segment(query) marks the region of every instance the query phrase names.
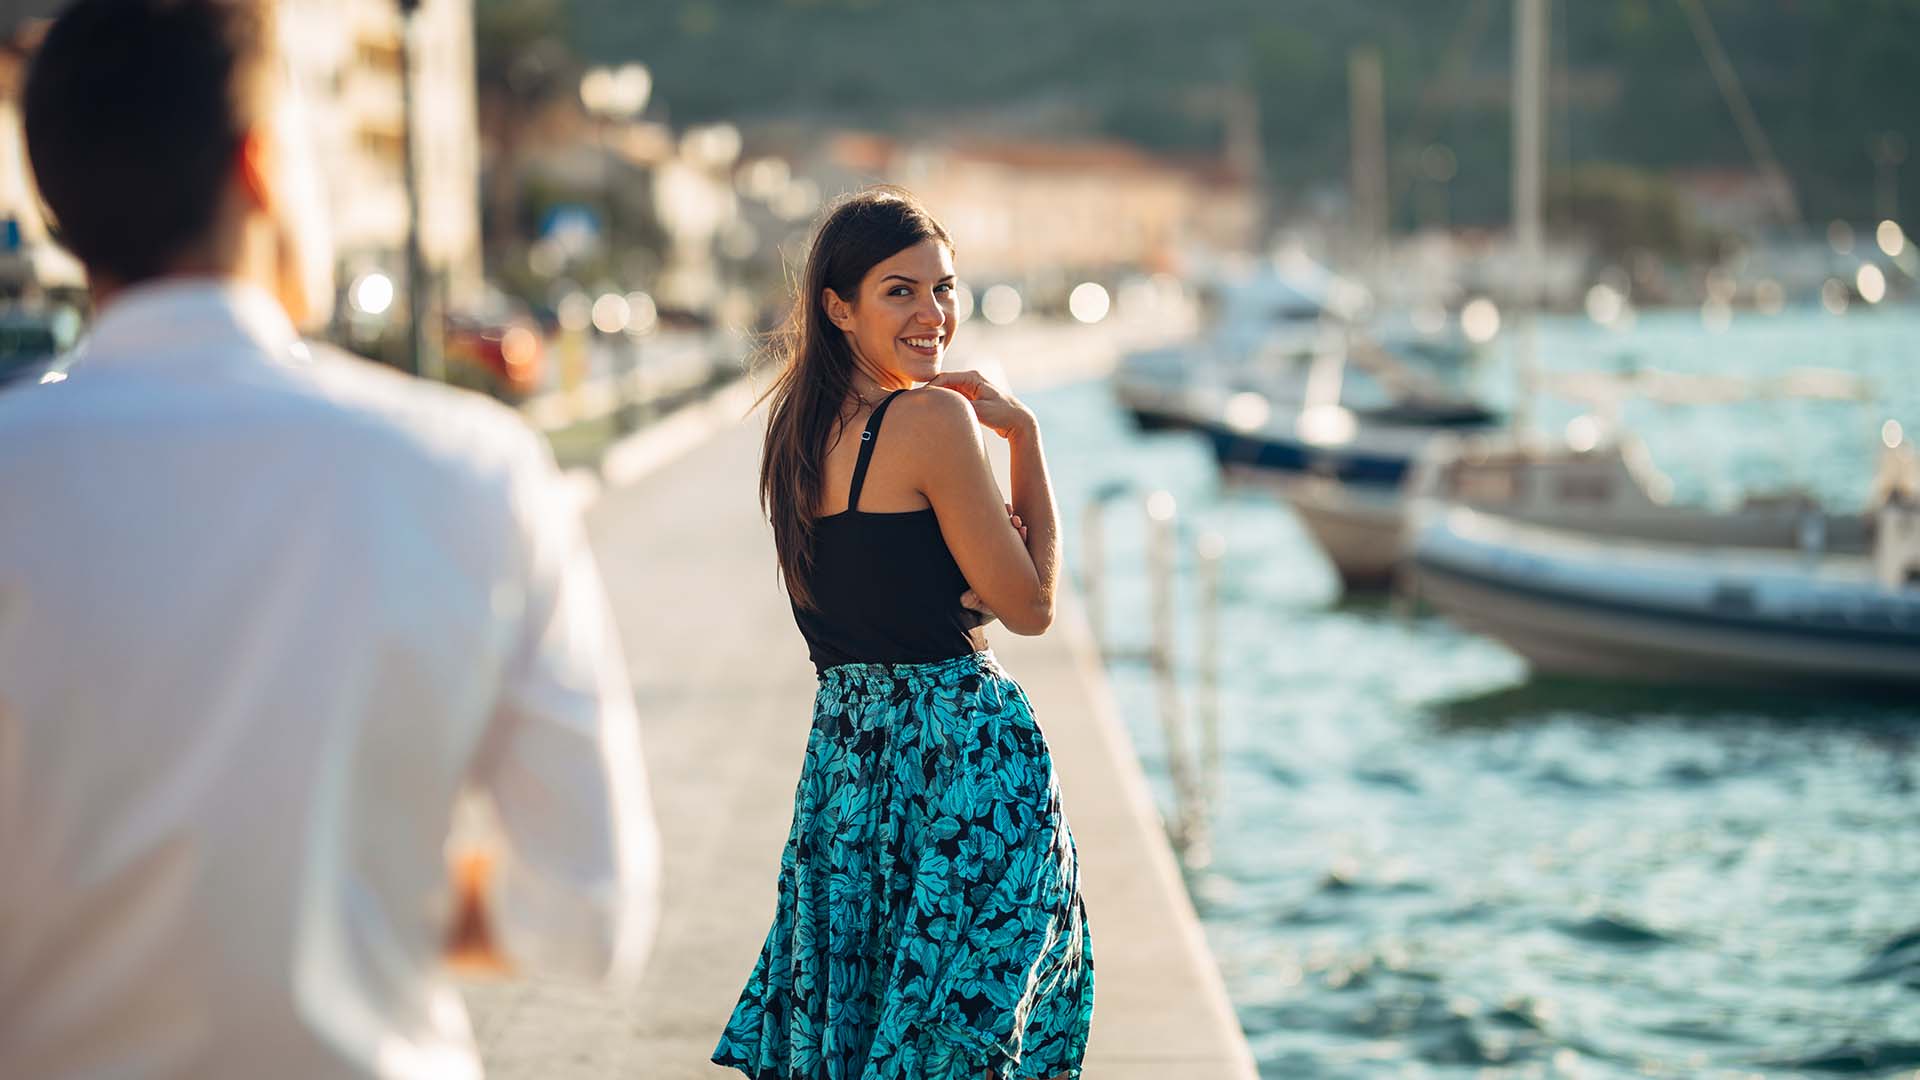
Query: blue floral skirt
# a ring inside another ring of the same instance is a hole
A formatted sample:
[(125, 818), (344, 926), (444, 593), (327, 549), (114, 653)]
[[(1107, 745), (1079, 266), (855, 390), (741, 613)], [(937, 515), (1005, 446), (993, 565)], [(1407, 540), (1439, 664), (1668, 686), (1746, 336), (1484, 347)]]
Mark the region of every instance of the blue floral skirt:
[(1024, 693), (987, 651), (930, 664), (848, 664), (822, 673), (790, 833), (781, 858), (777, 908), (769, 936), (711, 1060), (760, 1080), (1040, 1080), (1080, 1076), (1094, 999), (1092, 948), (1079, 889), (1077, 860), (1049, 753)]

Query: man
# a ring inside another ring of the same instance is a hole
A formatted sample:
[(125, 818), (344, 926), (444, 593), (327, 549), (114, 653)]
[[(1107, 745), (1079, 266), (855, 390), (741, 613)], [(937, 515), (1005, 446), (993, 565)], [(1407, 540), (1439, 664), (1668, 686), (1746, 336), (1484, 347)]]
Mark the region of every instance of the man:
[(0, 391), (0, 1072), (9, 1077), (458, 1077), (480, 1072), (464, 1010), (438, 967), (454, 904), (444, 849), (457, 792), (488, 795), (503, 836), (492, 899), (493, 926), (509, 962), (531, 972), (632, 979), (647, 944), (656, 852), (630, 690), (578, 518), (539, 439), (502, 407), (302, 344), (294, 327), (325, 318), (330, 267), (270, 8), (254, 0), (78, 0), (51, 27), (27, 77), (23, 107), (29, 155), (59, 236), (88, 268), (99, 318), (64, 382)]

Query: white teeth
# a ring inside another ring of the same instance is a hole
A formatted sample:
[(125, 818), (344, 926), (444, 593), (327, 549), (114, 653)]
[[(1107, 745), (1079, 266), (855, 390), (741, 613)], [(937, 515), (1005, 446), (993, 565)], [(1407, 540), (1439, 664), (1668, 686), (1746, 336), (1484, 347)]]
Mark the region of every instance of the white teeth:
[(913, 339), (906, 339), (909, 345), (921, 348), (933, 348), (938, 346), (939, 338), (915, 338)]

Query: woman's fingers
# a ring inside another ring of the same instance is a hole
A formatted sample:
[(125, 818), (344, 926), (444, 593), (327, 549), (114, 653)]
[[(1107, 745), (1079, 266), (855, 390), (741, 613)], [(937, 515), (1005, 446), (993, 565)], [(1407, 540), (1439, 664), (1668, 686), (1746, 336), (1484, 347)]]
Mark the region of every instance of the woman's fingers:
[(978, 385), (984, 381), (975, 371), (942, 371), (929, 381), (929, 385), (940, 386), (955, 390), (970, 398), (974, 398)]
[(943, 372), (937, 375), (930, 381), (930, 385), (937, 385), (952, 389), (975, 401), (997, 399), (1002, 396), (998, 388), (978, 372), (969, 370)]
[(969, 589), (960, 596), (960, 603), (962, 607), (979, 613), (989, 620), (997, 620), (997, 614), (983, 602), (975, 591)]
[(970, 400), (977, 420), (1003, 438), (1010, 437), (1010, 433), (1025, 420), (1030, 421), (1031, 415), (1022, 405), (976, 371), (951, 371), (938, 374), (928, 383), (954, 390)]

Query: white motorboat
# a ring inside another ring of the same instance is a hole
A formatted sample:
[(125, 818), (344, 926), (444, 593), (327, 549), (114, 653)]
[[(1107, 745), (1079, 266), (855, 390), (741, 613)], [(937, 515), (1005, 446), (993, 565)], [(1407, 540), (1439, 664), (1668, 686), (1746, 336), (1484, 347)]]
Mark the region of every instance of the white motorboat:
[(1492, 430), (1501, 417), (1465, 398), (1448, 392), (1383, 352), (1323, 356), (1310, 372), (1303, 401), (1277, 404), (1257, 393), (1243, 390), (1216, 407), (1214, 417), (1195, 426), (1206, 437), (1227, 480), (1271, 490), (1290, 504), (1350, 588), (1387, 582), (1401, 554), (1403, 529), (1402, 492), (1415, 465), (1434, 443)]
[(1349, 286), (1303, 258), (1264, 265), (1258, 272), (1228, 278), (1201, 287), (1203, 333), (1188, 344), (1133, 352), (1121, 357), (1111, 380), (1116, 397), (1142, 429), (1187, 428), (1208, 417), (1218, 401), (1238, 392), (1253, 390), (1284, 400), (1299, 400), (1314, 356), (1339, 346), (1339, 328), (1350, 313)]
[[(1801, 546), (1747, 544), (1733, 528), (1694, 521), (1707, 541), (1633, 539), (1542, 526), (1440, 500), (1424, 499), (1415, 504), (1410, 581), (1418, 597), (1461, 625), (1499, 639), (1544, 672), (1651, 682), (1855, 688), (1920, 686), (1920, 508), (1910, 450), (1897, 459), (1905, 473), (1863, 527), (1860, 518), (1803, 511), (1793, 527)], [(1864, 531), (1865, 547), (1837, 542), (1857, 536)]]
[(1327, 476), (1308, 475), (1279, 486), (1279, 491), (1309, 535), (1330, 560), (1346, 589), (1378, 588), (1391, 584), (1404, 559), (1405, 503), (1401, 487), (1348, 484)]
[(1813, 496), (1796, 490), (1752, 494), (1737, 508), (1722, 510), (1671, 504), (1671, 481), (1654, 466), (1642, 442), (1613, 428), (1625, 398), (1640, 397), (1668, 404), (1701, 405), (1763, 397), (1858, 399), (1867, 396), (1863, 384), (1841, 372), (1803, 368), (1771, 381), (1691, 376), (1651, 370), (1627, 377), (1584, 373), (1558, 377), (1547, 384), (1559, 394), (1588, 401), (1599, 414), (1576, 418), (1563, 441), (1519, 437), (1509, 432), (1479, 432), (1426, 440), (1401, 486), (1356, 483), (1345, 477), (1324, 475), (1278, 485), (1278, 490), (1351, 588), (1386, 585), (1407, 552), (1407, 503), (1417, 498), (1436, 498), (1526, 523), (1598, 535), (1727, 547), (1793, 549), (1812, 543), (1834, 552), (1866, 553), (1871, 525), (1867, 516), (1823, 514)]

